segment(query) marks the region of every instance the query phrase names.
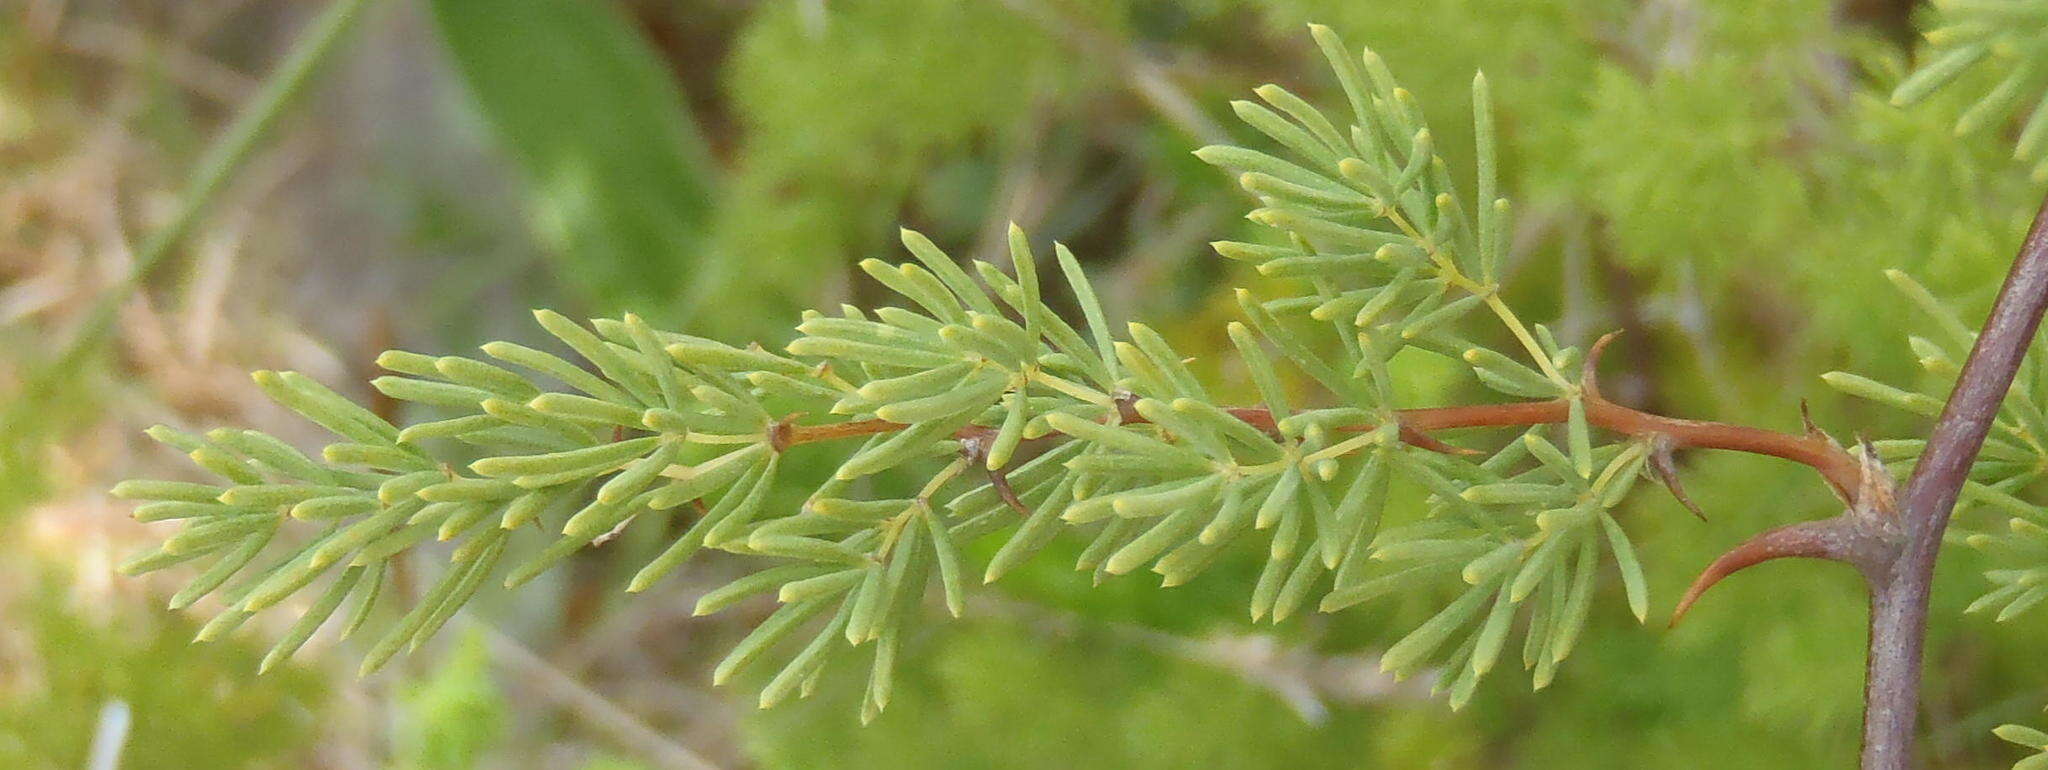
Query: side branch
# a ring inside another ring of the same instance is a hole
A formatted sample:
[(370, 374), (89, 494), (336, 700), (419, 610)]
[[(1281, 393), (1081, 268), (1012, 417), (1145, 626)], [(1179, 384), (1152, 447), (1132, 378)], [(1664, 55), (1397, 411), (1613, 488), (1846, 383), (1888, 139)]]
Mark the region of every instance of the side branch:
[[(1610, 431), (1643, 438), (1663, 437), (1672, 442), (1671, 448), (1697, 448), (1731, 450), (1776, 457), (1811, 466), (1846, 501), (1857, 487), (1858, 463), (1855, 457), (1822, 435), (1801, 436), (1742, 425), (1675, 418), (1637, 410), (1590, 396), (1585, 402), (1588, 423)], [(1509, 404), (1439, 407), (1400, 411), (1402, 427), (1423, 431), (1472, 427), (1497, 427), (1562, 423), (1568, 419), (1569, 403), (1563, 399)]]
[[(1859, 464), (1856, 458), (1819, 432), (1797, 435), (1741, 425), (1667, 417), (1616, 404), (1601, 398), (1596, 387), (1585, 387), (1583, 396), (1588, 423), (1611, 432), (1660, 441), (1660, 451), (1688, 448), (1723, 449), (1777, 457), (1813, 467), (1844, 502), (1852, 502), (1859, 485)], [(1466, 451), (1433, 438), (1430, 433), (1438, 430), (1485, 427), (1514, 427), (1564, 423), (1569, 419), (1569, 401), (1562, 399), (1501, 404), (1463, 405), (1397, 410), (1403, 442), (1432, 451), (1456, 453)], [(778, 448), (894, 432), (909, 426), (879, 418), (809, 426), (785, 426), (778, 431)], [(1259, 407), (1228, 408), (1229, 414), (1269, 434), (1278, 435), (1277, 423), (1269, 410)], [(1377, 429), (1376, 423), (1337, 427), (1338, 432), (1364, 432)], [(967, 440), (989, 431), (986, 427), (970, 426), (956, 436)], [(1145, 421), (1134, 410), (1124, 409), (1120, 419), (1127, 424)]]

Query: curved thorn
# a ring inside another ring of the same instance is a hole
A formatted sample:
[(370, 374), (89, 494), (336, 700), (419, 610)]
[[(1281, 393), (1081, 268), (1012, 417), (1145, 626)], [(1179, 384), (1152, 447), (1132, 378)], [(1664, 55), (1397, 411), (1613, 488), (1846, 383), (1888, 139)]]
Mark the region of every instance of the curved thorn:
[[(980, 426), (968, 426), (955, 434), (960, 442), (959, 455), (971, 465), (985, 468), (988, 451), (994, 440), (994, 431)], [(1006, 504), (1021, 515), (1029, 516), (1031, 512), (1016, 495), (1008, 481), (1005, 470), (985, 469), (991, 485)]]
[(1752, 537), (1723, 554), (1707, 567), (1687, 590), (1674, 610), (1669, 626), (1675, 627), (1704, 592), (1728, 576), (1762, 562), (1784, 558), (1815, 558), (1835, 560), (1861, 567), (1856, 557), (1858, 534), (1853, 523), (1839, 517), (1803, 522), (1767, 530)]
[(1032, 512), (1028, 507), (1024, 505), (1014, 492), (1007, 479), (1005, 472), (996, 470), (987, 470), (991, 485), (1006, 504), (1020, 515), (1028, 517)]
[(1673, 454), (1674, 442), (1667, 436), (1660, 434), (1651, 441), (1647, 465), (1680, 504), (1686, 508), (1697, 518), (1703, 521), (1708, 520), (1702, 509), (1689, 496), (1681, 483)]
[(1582, 366), (1580, 382), (1581, 391), (1587, 399), (1595, 401), (1604, 400), (1600, 392), (1598, 382), (1598, 365), (1608, 345), (1622, 333), (1614, 330), (1603, 335), (1589, 348)]
[(1817, 426), (1811, 415), (1809, 402), (1803, 398), (1799, 401), (1800, 415), (1805, 434), (1808, 438), (1825, 438), (1832, 442), (1832, 438)]

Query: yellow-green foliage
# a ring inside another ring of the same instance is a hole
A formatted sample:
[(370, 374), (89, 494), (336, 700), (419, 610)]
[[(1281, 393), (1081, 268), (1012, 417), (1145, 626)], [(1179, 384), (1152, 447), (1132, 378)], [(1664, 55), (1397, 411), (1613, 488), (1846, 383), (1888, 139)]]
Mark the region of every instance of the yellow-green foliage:
[[(966, 258), (1029, 132), (1088, 122), (1127, 85), (1116, 60), (1083, 55), (1041, 18), (993, 3), (765, 4), (748, 16), (724, 75), (737, 133), (705, 240), (713, 257), (688, 281), (690, 330), (767, 347), (734, 346), (615, 319), (541, 318), (569, 360), (496, 343), (474, 360), (391, 354), (377, 388), (425, 412), (405, 433), (349, 409), (312, 382), (264, 374), (273, 393), (344, 434), (319, 460), (284, 455), (241, 432), (162, 436), (235, 480), (213, 491), (175, 490), (145, 517), (206, 513), (143, 568), (204, 556), (272, 571), (201, 573), (228, 601), (214, 634), (284, 597), (382, 630), (373, 665), (429, 636), (475, 590), (528, 578), (626, 524), (628, 539), (682, 533), (632, 584), (645, 589), (705, 546), (757, 557), (760, 569), (706, 598), (705, 611), (766, 594), (789, 600), (718, 672), (762, 687), (762, 704), (816, 692), (820, 699), (749, 722), (753, 752), (770, 765), (801, 767), (900, 745), (935, 746), (926, 764), (1038, 764), (999, 737), (1025, 717), (1076, 726), (1134, 724), (1128, 739), (1188, 748), (1188, 760), (1293, 766), (1303, 756), (1485, 766), (1496, 744), (1532, 766), (1640, 767), (1644, 756), (1724, 756), (1729, 767), (1834, 765), (1855, 728), (1861, 618), (1819, 583), (1813, 592), (1738, 580), (1717, 620), (1658, 639), (1632, 628), (1733, 535), (1822, 511), (1826, 496), (1794, 471), (1716, 457), (1691, 468), (1696, 498), (1783, 504), (1718, 506), (1708, 526), (1630, 489), (1645, 448), (1564, 428), (1467, 440), (1484, 458), (1443, 457), (1334, 427), (1386, 421), (1388, 409), (1457, 400), (1568, 397), (1583, 336), (1642, 313), (1667, 348), (1641, 367), (1698, 414), (1789, 427), (1813, 359), (1904, 382), (1918, 358), (1920, 399), (1836, 375), (1835, 387), (1921, 412), (1965, 346), (1937, 321), (1900, 322), (1882, 268), (1900, 268), (1966, 308), (1986, 296), (2033, 204), (2026, 168), (2034, 94), (2004, 85), (2039, 59), (2036, 3), (1960, 5), (1937, 49), (1905, 50), (1836, 21), (1836, 3), (1804, 1), (1639, 5), (1617, 2), (1299, 2), (1039, 8), (1132, 49), (1200, 40), (1226, 60), (1237, 37), (1264, 33), (1299, 60), (1227, 61), (1213, 80), (1181, 79), (1219, 117), (1224, 100), (1269, 80), (1287, 87), (1236, 111), (1275, 135), (1227, 129), (1266, 158), (1211, 147), (1202, 154), (1260, 200), (1250, 223), (1212, 225), (1230, 262), (1169, 264), (1178, 282), (1136, 298), (1143, 310), (1207, 292), (1193, 321), (1109, 325), (1065, 253), (1023, 240), (959, 261), (910, 234), (911, 264), (864, 263), (855, 288), (811, 289), (815, 275), (875, 252), (906, 217)], [(1215, 671), (1123, 647), (1108, 662), (977, 623), (960, 639), (928, 633), (915, 597), (973, 606), (975, 577), (1004, 577), (1007, 590), (1082, 614), (1197, 635), (1254, 621), (1377, 601), (1278, 633), (1309, 645), (1386, 651), (1395, 671), (1437, 671), (1462, 715), (1446, 720), (1426, 706), (1338, 710), (1329, 729), (1297, 742), (1276, 698), (1235, 684), (1187, 685)], [(2038, 599), (2039, 539), (2027, 528), (2041, 438), (2015, 404), (1962, 519), (1997, 562), (1957, 549), (1945, 596), (1976, 592), (1989, 565), (1995, 605), (2013, 616)], [(1354, 111), (1297, 31), (1311, 17), (1378, 46), (1420, 98), (1407, 101), (1356, 60), (1363, 109)], [(439, 538), (455, 541), (456, 566), (396, 623), (384, 619), (382, 559)], [(1199, 204), (1224, 185), (1190, 171), (1178, 130), (1131, 136), (1149, 184)], [(799, 411), (805, 425), (876, 417), (916, 424), (908, 438), (775, 449), (772, 426)], [(1022, 526), (984, 480), (1015, 439), (1059, 435), (1063, 449), (1008, 476), (1035, 512)], [(1300, 413), (1274, 437), (1248, 433), (1208, 407), (1257, 403)], [(1981, 38), (1995, 41), (1944, 90), (1908, 70)], [(1607, 293), (1567, 266), (1577, 258), (1648, 288), (1595, 309), (1571, 298)], [(819, 293), (856, 296), (858, 306), (804, 314), (792, 346), (756, 319), (813, 305)], [(1466, 94), (1486, 69), (1498, 155), (1484, 164)], [(818, 708), (875, 716), (892, 696), (916, 716), (874, 728), (819, 727)], [(1494, 687), (1475, 699), (1480, 674), (1522, 661), (1543, 702)], [(1174, 766), (1175, 755), (1109, 744), (1081, 749), (1118, 766)], [(1333, 134), (1287, 113), (1287, 91), (1323, 108)], [(1189, 723), (1206, 738), (1255, 724), (1273, 743), (1187, 740)], [(1515, 198), (1518, 224), (1487, 228), (1496, 196)], [(1163, 593), (1120, 574), (1149, 570), (1186, 587)], [(1140, 700), (1091, 708), (1072, 703), (1123, 687)], [(1871, 411), (1873, 437), (1922, 423)], [(2024, 667), (1957, 673), (1981, 690)], [(1148, 423), (1112, 425), (1120, 390)], [(2011, 633), (1986, 637), (2005, 660), (2029, 649)], [(288, 656), (324, 616), (314, 614), (272, 657)], [(1912, 445), (1879, 443), (1903, 472)], [(1908, 111), (1887, 103), (1895, 89), (1927, 102)], [(1498, 739), (1485, 745), (1442, 737), (1454, 729)], [(1552, 677), (1572, 649), (1582, 657), (1570, 676)], [(1817, 399), (1827, 424), (1846, 408)]]
[[(721, 683), (799, 638), (810, 637), (762, 687), (762, 707), (811, 691), (827, 660), (873, 644), (864, 720), (888, 705), (901, 642), (930, 583), (957, 617), (975, 576), (992, 583), (1070, 529), (1090, 538), (1075, 563), (1100, 581), (1147, 567), (1171, 587), (1200, 576), (1239, 538), (1265, 542), (1249, 617), (1279, 621), (1313, 605), (1327, 612), (1451, 582), (1457, 595), (1382, 654), (1381, 669), (1404, 677), (1440, 661), (1453, 708), (1502, 660), (1519, 660), (1541, 690), (1579, 641), (1603, 570), (1616, 569), (1632, 615), (1646, 619), (1649, 601), (1641, 561), (1613, 513), (1645, 469), (1647, 440), (1610, 441), (1591, 432), (1574, 372), (1584, 353), (1521, 319), (1497, 297), (1511, 210), (1499, 187), (1489, 81), (1473, 79), (1478, 170), (1469, 195), (1450, 173), (1419, 106), (1375, 53), (1349, 50), (1329, 28), (1313, 27), (1314, 42), (1334, 70), (1346, 107), (1329, 115), (1277, 85), (1231, 106), (1280, 153), (1217, 144), (1197, 151), (1260, 201), (1248, 218), (1275, 231), (1277, 243), (1218, 241), (1213, 248), (1283, 285), (1278, 297), (1237, 293), (1245, 320), (1226, 329), (1270, 424), (1263, 428), (1225, 411), (1161, 334), (1139, 323), (1112, 330), (1090, 282), (1064, 244), (1044, 260), (1019, 228), (1009, 230), (1009, 271), (976, 259), (970, 272), (915, 231), (901, 234), (914, 263), (861, 262), (862, 271), (900, 296), (901, 305), (805, 314), (784, 354), (655, 329), (634, 315), (582, 324), (546, 310), (536, 320), (584, 363), (507, 342), (482, 346), (488, 360), (387, 351), (374, 388), (442, 414), (401, 429), (298, 373), (257, 372), (256, 381), (273, 399), (338, 436), (315, 460), (260, 432), (219, 429), (195, 436), (161, 425), (150, 432), (220, 479), (217, 485), (137, 480), (116, 487), (142, 520), (185, 522), (163, 545), (123, 564), (133, 574), (200, 559), (210, 566), (171, 602), (181, 608), (221, 589), (227, 606), (200, 634), (214, 638), (305, 590), (314, 598), (264, 663), (285, 659), (347, 604), (346, 634), (377, 612), (392, 558), (432, 540), (453, 541), (452, 565), (370, 650), (366, 673), (432, 635), (489, 582), (516, 586), (638, 522), (676, 518), (688, 527), (627, 586), (644, 591), (706, 547), (765, 558), (767, 566), (700, 599), (700, 615), (765, 592), (784, 603), (716, 667)], [(1399, 437), (1394, 363), (1407, 350), (1459, 359), (1480, 383), (1509, 396), (1569, 403), (1563, 426), (1532, 428), (1481, 460), (1417, 447)], [(771, 502), (795, 458), (837, 437), (837, 470), (793, 513)], [(1512, 341), (1503, 353), (1456, 334), (1468, 316), (1490, 318)], [(1052, 271), (1083, 310), (1076, 325), (1044, 302)], [(1004, 530), (1012, 533), (984, 565), (967, 560), (962, 546)], [(884, 474), (921, 480), (916, 493), (876, 496), (868, 479)], [(1428, 515), (1381, 530), (1395, 491)], [(439, 458), (451, 439), (486, 453), (461, 468)], [(1275, 363), (1317, 386), (1308, 406)], [(880, 422), (889, 430), (834, 432)]]

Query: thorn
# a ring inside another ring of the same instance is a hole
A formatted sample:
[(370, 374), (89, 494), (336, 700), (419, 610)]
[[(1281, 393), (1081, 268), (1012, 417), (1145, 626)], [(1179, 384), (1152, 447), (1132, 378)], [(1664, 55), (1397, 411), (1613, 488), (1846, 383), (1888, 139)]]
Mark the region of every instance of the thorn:
[(1604, 400), (1600, 392), (1598, 382), (1598, 365), (1608, 345), (1621, 334), (1619, 330), (1602, 335), (1589, 349), (1582, 365), (1580, 386), (1585, 398), (1596, 401)]
[(1808, 438), (1821, 438), (1833, 443), (1833, 439), (1817, 426), (1811, 415), (1809, 402), (1802, 398), (1799, 403), (1800, 414), (1805, 433)]
[(1858, 521), (1843, 515), (1793, 524), (1761, 532), (1726, 552), (1707, 567), (1687, 590), (1675, 608), (1670, 626), (1674, 628), (1703, 593), (1728, 576), (1762, 562), (1784, 558), (1813, 558), (1835, 560), (1855, 566), (1867, 573), (1888, 560), (1886, 553), (1890, 548), (1863, 530)]
[[(1811, 415), (1809, 405), (1805, 399), (1800, 400), (1800, 414), (1806, 440), (1821, 442), (1836, 451), (1846, 453), (1839, 442), (1817, 425)], [(1857, 498), (1861, 497), (1860, 491), (1850, 489), (1830, 478), (1828, 487), (1844, 505), (1854, 509), (1857, 504)], [(1876, 456), (1872, 451), (1871, 456)]]
[(1875, 448), (1866, 437), (1858, 435), (1859, 450), (1858, 454), (1860, 477), (1855, 499), (1852, 503), (1850, 511), (1883, 522), (1890, 522), (1895, 519), (1897, 510), (1892, 477)]
[(988, 470), (987, 472), (992, 486), (1007, 505), (1022, 516), (1029, 517), (1033, 512), (1022, 503), (1011, 487), (1004, 472), (997, 470)]
[(1682, 485), (1674, 459), (1674, 443), (1668, 435), (1659, 434), (1651, 440), (1648, 466), (1675, 498), (1697, 518), (1704, 522), (1707, 518), (1700, 506), (1691, 499)]

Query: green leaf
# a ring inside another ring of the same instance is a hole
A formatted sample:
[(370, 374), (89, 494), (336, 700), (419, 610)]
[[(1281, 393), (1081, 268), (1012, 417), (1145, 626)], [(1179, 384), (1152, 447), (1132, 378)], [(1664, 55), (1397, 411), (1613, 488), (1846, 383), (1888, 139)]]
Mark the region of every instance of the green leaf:
[(1553, 664), (1560, 663), (1568, 656), (1584, 626), (1590, 605), (1598, 551), (1594, 540), (1587, 538), (1581, 540), (1568, 593), (1550, 629), (1551, 637), (1548, 643), (1549, 659)]
[(772, 614), (737, 644), (715, 667), (712, 679), (714, 685), (723, 684), (732, 676), (749, 666), (778, 641), (788, 636), (800, 624), (823, 611), (831, 600), (831, 596), (822, 596), (783, 606)]
[(1580, 398), (1572, 398), (1568, 405), (1567, 433), (1570, 456), (1579, 477), (1591, 479), (1593, 462), (1590, 428), (1586, 414), (1584, 400)]
[(1994, 734), (2001, 739), (2016, 744), (2040, 750), (2048, 750), (2048, 733), (2031, 727), (2013, 724), (2007, 724), (1994, 729)]
[(1085, 320), (1094, 339), (1098, 354), (1102, 357), (1102, 363), (1113, 379), (1119, 375), (1118, 363), (1113, 354), (1111, 334), (1102, 307), (1090, 281), (1074, 256), (1063, 244), (1056, 243), (1054, 250), (1062, 271), (1083, 311)]
[(1451, 635), (1477, 615), (1484, 601), (1492, 593), (1491, 586), (1474, 586), (1453, 602), (1386, 650), (1381, 659), (1381, 671), (1404, 676), (1422, 663)]
[(1315, 558), (1313, 554), (1304, 554), (1280, 589), (1271, 606), (1271, 614), (1275, 624), (1287, 620), (1302, 604), (1310, 593), (1320, 582), (1329, 569), (1323, 561)]
[(931, 535), (947, 606), (951, 616), (960, 617), (964, 611), (964, 583), (962, 557), (947, 528), (933, 510), (920, 504), (919, 513)]
[(1499, 591), (1494, 605), (1476, 638), (1473, 652), (1469, 664), (1470, 671), (1475, 675), (1482, 675), (1488, 672), (1496, 661), (1503, 646), (1516, 609), (1516, 604), (1507, 591)]
[[(886, 564), (870, 563), (862, 570), (863, 577), (855, 591), (847, 599), (849, 613), (844, 623), (845, 637), (848, 644), (859, 645), (876, 635), (879, 630), (878, 619), (887, 603), (888, 593), (885, 583)], [(893, 555), (894, 559), (903, 559), (909, 556), (900, 550)]]
[(1550, 533), (1523, 562), (1521, 568), (1510, 584), (1509, 591), (1512, 600), (1518, 602), (1525, 598), (1540, 585), (1551, 573), (1551, 566), (1567, 537), (1565, 533)]
[(563, 273), (600, 307), (672, 308), (673, 298), (684, 294), (686, 279), (701, 275), (702, 233), (715, 180), (709, 154), (663, 61), (612, 4), (561, 0), (434, 0), (430, 3), (438, 32), (480, 113), (525, 174), (528, 204), (540, 235), (565, 265)]
[(1072, 499), (1070, 494), (1074, 481), (1074, 476), (1066, 475), (1053, 484), (1050, 494), (1032, 510), (1031, 514), (1011, 537), (1004, 543), (990, 560), (984, 575), (984, 583), (993, 583), (1049, 543), (1061, 530), (1061, 515)]
[(843, 604), (841, 611), (764, 686), (758, 700), (759, 708), (772, 708), (800, 689), (808, 692), (808, 678), (822, 667), (830, 651), (833, 637), (837, 636), (841, 628), (850, 628), (850, 616), (854, 610)]
[[(785, 604), (800, 602), (819, 596), (842, 594), (861, 584), (867, 573), (865, 569), (847, 568), (839, 565), (799, 564), (779, 569), (796, 568), (837, 570), (823, 574), (787, 582), (780, 587), (777, 594), (778, 601)], [(740, 580), (747, 580), (776, 570), (772, 569)], [(704, 614), (705, 604), (700, 601), (698, 614)], [(710, 599), (713, 594), (707, 594), (705, 598)]]
[(1124, 574), (1186, 540), (1202, 522), (1201, 517), (1209, 513), (1207, 509), (1196, 507), (1184, 507), (1159, 521), (1144, 533), (1123, 546), (1104, 563), (1104, 570), (1112, 574)]
[(1929, 417), (1939, 415), (1943, 405), (1941, 400), (1925, 394), (1910, 392), (1863, 377), (1845, 372), (1835, 371), (1821, 375), (1821, 379), (1827, 384), (1847, 394), (1885, 404), (1902, 410)]
[(1960, 46), (1944, 52), (1917, 70), (1899, 84), (1889, 98), (1894, 106), (1908, 106), (1920, 101), (1937, 89), (1958, 77), (1963, 72), (1990, 54), (1989, 46), (1981, 44)]
[(290, 658), (333, 613), (348, 595), (367, 569), (363, 567), (350, 567), (342, 573), (323, 596), (307, 609), (285, 634), (266, 654), (259, 665), (259, 673), (267, 672), (278, 663)]
[(1639, 622), (1645, 622), (1647, 615), (1647, 594), (1646, 583), (1642, 567), (1626, 534), (1610, 515), (1602, 511), (1600, 519), (1621, 576), (1631, 610)]

